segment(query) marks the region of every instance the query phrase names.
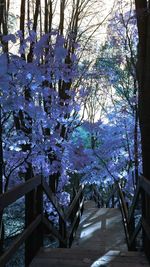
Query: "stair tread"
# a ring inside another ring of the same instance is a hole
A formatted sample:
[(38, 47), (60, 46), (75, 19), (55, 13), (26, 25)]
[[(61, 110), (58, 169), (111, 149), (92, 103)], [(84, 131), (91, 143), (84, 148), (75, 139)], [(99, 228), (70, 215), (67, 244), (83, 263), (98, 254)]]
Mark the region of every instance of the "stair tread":
[(125, 240), (125, 236), (122, 221), (121, 214), (118, 208), (106, 208), (98, 209), (93, 202), (85, 202), (85, 209), (78, 228), (75, 239), (71, 248), (70, 249), (66, 248), (42, 248), (37, 255), (33, 260), (30, 267), (50, 267), (48, 266), (57, 267), (114, 267), (140, 267), (144, 266), (146, 267), (150, 266), (147, 259), (143, 252), (128, 252)]
[(150, 266), (143, 252), (123, 252), (115, 250), (116, 251), (112, 250), (105, 253), (101, 253), (97, 250), (75, 249), (42, 249), (35, 258), (30, 266), (30, 267), (47, 266), (45, 267), (51, 266), (55, 267), (64, 266), (68, 267), (83, 266), (96, 267), (101, 266), (114, 267), (134, 267), (139, 267), (143, 266), (147, 267)]

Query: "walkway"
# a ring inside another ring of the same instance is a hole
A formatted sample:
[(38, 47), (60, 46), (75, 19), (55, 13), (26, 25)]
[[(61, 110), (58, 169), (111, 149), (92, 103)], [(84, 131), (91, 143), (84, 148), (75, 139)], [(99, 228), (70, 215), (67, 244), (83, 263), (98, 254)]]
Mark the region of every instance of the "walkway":
[(127, 251), (127, 247), (125, 239), (124, 231), (122, 223), (122, 219), (120, 210), (116, 208), (102, 208), (98, 209), (93, 201), (88, 201), (90, 202), (85, 202), (85, 208), (77, 233), (74, 243), (72, 247), (76, 247), (92, 249), (97, 249), (101, 251), (103, 253), (110, 250), (116, 250)]
[(146, 267), (150, 266), (145, 256), (142, 252), (128, 252), (127, 247), (125, 241), (124, 229), (123, 228), (120, 210), (116, 208), (112, 209), (106, 208), (99, 209), (95, 207), (95, 202), (89, 201), (85, 203), (85, 209), (73, 244), (71, 249), (64, 249), (60, 248), (56, 249), (41, 249), (37, 256), (33, 261), (30, 267), (93, 267), (140, 267), (144, 266)]

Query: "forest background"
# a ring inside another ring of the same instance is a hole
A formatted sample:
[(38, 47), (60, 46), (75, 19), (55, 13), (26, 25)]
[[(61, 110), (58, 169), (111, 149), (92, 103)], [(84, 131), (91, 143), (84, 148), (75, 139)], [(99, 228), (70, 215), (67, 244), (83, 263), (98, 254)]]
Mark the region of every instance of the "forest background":
[[(80, 183), (86, 184), (88, 189), (94, 183), (105, 192), (109, 189), (114, 182), (119, 180), (126, 193), (132, 198), (141, 167), (141, 158), (140, 137), (138, 121), (138, 108), (137, 57), (137, 49), (138, 37), (134, 1), (108, 1), (68, 0), (56, 1), (52, 0), (36, 1), (23, 0), (19, 2), (8, 0), (2, 0), (0, 8), (0, 159), (0, 193), (6, 192), (14, 186), (27, 180), (36, 175), (41, 174), (48, 182), (50, 187), (57, 197), (60, 204), (65, 208), (69, 204), (73, 185), (76, 189)], [(24, 200), (20, 199), (4, 213), (5, 233), (5, 238), (9, 238), (19, 233), (24, 227)], [(51, 205), (45, 197), (45, 209), (51, 219), (57, 223), (57, 216)], [(90, 190), (87, 189), (87, 198), (90, 197)]]

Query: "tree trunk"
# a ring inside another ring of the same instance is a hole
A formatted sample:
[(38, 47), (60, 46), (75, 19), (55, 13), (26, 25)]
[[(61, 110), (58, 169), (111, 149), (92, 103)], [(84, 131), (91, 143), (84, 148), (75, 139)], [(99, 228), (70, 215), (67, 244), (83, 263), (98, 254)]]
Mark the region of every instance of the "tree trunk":
[[(8, 34), (7, 23), (8, 14), (9, 4), (9, 0), (6, 7), (6, 0), (0, 0), (0, 40), (2, 44), (3, 48), (3, 52), (6, 53), (8, 52), (8, 42), (3, 42), (2, 37), (3, 35), (7, 35)], [(0, 194), (4, 193), (3, 192), (3, 141), (2, 137), (3, 129), (2, 122), (1, 105), (0, 108)], [(0, 256), (3, 252), (4, 234), (4, 226), (2, 216), (3, 216), (3, 212), (1, 212), (0, 215)]]
[[(2, 129), (1, 114), (1, 105), (0, 108), (0, 194), (4, 193), (3, 192), (3, 153), (2, 138)], [(4, 227), (3, 223), (2, 218), (3, 213), (1, 211), (0, 216), (0, 256), (3, 252), (3, 248), (4, 236)]]
[(139, 173), (138, 169), (139, 165), (138, 147), (138, 108), (136, 104), (135, 111), (135, 118), (134, 133), (134, 162), (135, 166), (134, 171), (134, 179), (135, 177), (134, 182), (135, 182), (134, 186), (135, 188), (135, 184), (137, 185)]
[[(141, 135), (142, 153), (143, 171), (143, 175), (150, 181), (150, 165), (149, 167), (150, 161), (150, 14), (149, 5), (148, 1), (144, 0), (135, 0), (137, 16), (137, 21), (139, 38), (138, 57), (138, 63), (137, 67), (139, 87), (139, 119)], [(143, 197), (142, 195), (143, 203), (143, 217), (150, 226), (150, 197), (143, 192)], [(143, 231), (144, 235), (143, 236), (144, 249), (148, 257), (150, 258), (150, 252), (149, 248), (150, 246), (150, 242), (147, 237), (145, 232)]]

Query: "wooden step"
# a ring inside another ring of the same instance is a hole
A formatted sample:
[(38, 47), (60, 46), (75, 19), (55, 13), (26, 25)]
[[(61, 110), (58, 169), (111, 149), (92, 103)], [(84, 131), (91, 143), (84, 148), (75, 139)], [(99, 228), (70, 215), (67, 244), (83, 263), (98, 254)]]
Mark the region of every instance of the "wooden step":
[(41, 249), (38, 254), (32, 262), (30, 267), (140, 267), (144, 266), (146, 267), (150, 267), (150, 265), (147, 260), (145, 256), (142, 252), (128, 252), (127, 248), (120, 210), (116, 208), (112, 209), (108, 208), (104, 208), (98, 209), (93, 202), (90, 201), (85, 203), (85, 209), (78, 229), (76, 235), (72, 248), (68, 249), (67, 248), (49, 249)]
[(122, 222), (121, 211), (117, 208), (100, 208), (102, 209), (95, 208), (91, 208), (89, 207), (93, 207), (93, 203), (88, 202), (86, 205), (89, 208), (85, 208), (79, 227), (76, 234), (76, 237), (73, 243), (72, 247), (76, 247), (92, 249), (100, 249), (100, 251), (116, 250), (127, 251), (127, 247), (124, 230)]
[(146, 267), (150, 266), (145, 256), (142, 252), (123, 252), (112, 250), (109, 251), (105, 253), (101, 253), (97, 250), (81, 249), (74, 249), (76, 248), (68, 249), (62, 249), (58, 248), (60, 249), (42, 249), (38, 254), (31, 264), (30, 267), (81, 267), (105, 267), (140, 267), (144, 266)]

